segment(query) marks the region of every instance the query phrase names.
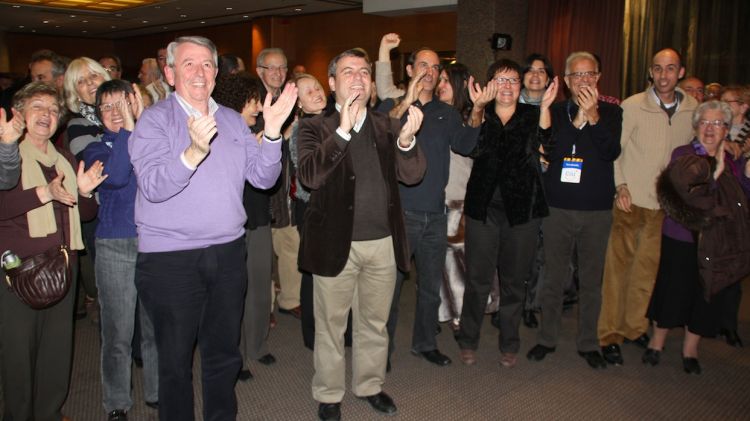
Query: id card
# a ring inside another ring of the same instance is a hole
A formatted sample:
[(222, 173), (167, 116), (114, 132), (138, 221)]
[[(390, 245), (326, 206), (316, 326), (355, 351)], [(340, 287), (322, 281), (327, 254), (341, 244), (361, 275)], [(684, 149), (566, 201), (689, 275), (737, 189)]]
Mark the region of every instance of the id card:
[(563, 159), (561, 175), (560, 181), (566, 183), (580, 183), (582, 173), (583, 159), (571, 157), (567, 157)]

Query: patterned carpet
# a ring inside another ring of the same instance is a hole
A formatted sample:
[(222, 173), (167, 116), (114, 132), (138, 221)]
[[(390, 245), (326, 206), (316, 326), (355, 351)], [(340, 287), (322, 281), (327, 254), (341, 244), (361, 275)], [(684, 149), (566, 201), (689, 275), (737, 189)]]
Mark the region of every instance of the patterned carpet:
[[(387, 378), (384, 390), (392, 395), (399, 409), (393, 420), (492, 420), (505, 419), (554, 420), (644, 419), (705, 420), (750, 419), (750, 304), (748, 299), (750, 282), (744, 282), (745, 297), (741, 314), (740, 334), (748, 347), (743, 349), (730, 348), (720, 339), (705, 339), (700, 346), (703, 375), (691, 377), (682, 371), (680, 355), (682, 333), (676, 330), (670, 333), (661, 365), (649, 368), (640, 362), (642, 350), (631, 344), (623, 346), (625, 365), (595, 372), (577, 355), (574, 341), (576, 316), (575, 309), (564, 314), (563, 338), (556, 351), (541, 362), (531, 363), (522, 355), (517, 366), (511, 369), (500, 367), (497, 346), (497, 330), (485, 319), (477, 364), (471, 367), (463, 366), (458, 360), (458, 349), (446, 325), (438, 338), (440, 349), (455, 360), (449, 367), (437, 367), (411, 355), (409, 349), (414, 303), (414, 282), (406, 281), (402, 295), (401, 314), (392, 371)], [(297, 319), (279, 314), (277, 327), (271, 331), (269, 347), (278, 360), (273, 366), (253, 365), (254, 380), (238, 383), (236, 390), (239, 402), (238, 420), (316, 420), (317, 403), (311, 398), (312, 352), (303, 347)], [(105, 420), (100, 393), (97, 328), (86, 320), (76, 328), (76, 350), (70, 394), (63, 412), (75, 420)], [(342, 405), (342, 418), (350, 420), (381, 419), (366, 403), (347, 392)], [(136, 368), (134, 378), (135, 405), (129, 413), (130, 420), (157, 420), (157, 413), (143, 404), (140, 370)], [(521, 327), (523, 355), (535, 344), (535, 331)], [(201, 419), (200, 386), (196, 380), (196, 419)], [(199, 362), (196, 356), (195, 377), (199, 379)]]

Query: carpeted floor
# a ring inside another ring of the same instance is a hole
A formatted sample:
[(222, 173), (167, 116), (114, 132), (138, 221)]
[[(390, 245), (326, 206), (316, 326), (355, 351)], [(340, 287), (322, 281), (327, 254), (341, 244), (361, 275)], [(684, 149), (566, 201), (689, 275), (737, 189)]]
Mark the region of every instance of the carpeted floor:
[[(646, 367), (640, 361), (642, 350), (631, 344), (623, 346), (625, 365), (600, 371), (591, 370), (577, 354), (574, 343), (576, 308), (564, 314), (563, 338), (556, 351), (541, 362), (531, 363), (521, 356), (518, 365), (510, 370), (498, 364), (497, 331), (486, 318), (476, 366), (466, 367), (458, 361), (458, 349), (446, 325), (438, 339), (440, 349), (455, 360), (449, 367), (437, 367), (409, 354), (414, 302), (414, 282), (407, 281), (402, 296), (401, 315), (392, 370), (383, 389), (393, 396), (399, 410), (393, 420), (493, 420), (504, 419), (557, 420), (642, 419), (706, 420), (750, 419), (750, 304), (748, 299), (750, 282), (746, 281), (739, 333), (749, 347), (742, 349), (730, 348), (720, 339), (705, 339), (700, 346), (700, 361), (704, 371), (701, 376), (689, 376), (682, 371), (680, 356), (682, 333), (676, 330), (671, 333), (659, 367)], [(312, 352), (303, 347), (298, 320), (286, 315), (278, 315), (278, 327), (271, 331), (269, 348), (278, 360), (273, 366), (251, 365), (255, 378), (248, 382), (239, 382), (236, 389), (239, 402), (238, 420), (315, 420), (317, 407), (311, 396)], [(76, 327), (76, 350), (70, 394), (63, 412), (75, 420), (105, 420), (100, 393), (97, 328), (85, 320)], [(347, 392), (342, 405), (342, 418), (350, 420), (381, 419), (366, 403)], [(130, 420), (157, 420), (157, 412), (143, 405), (140, 370), (135, 368), (134, 383), (135, 404), (129, 414)], [(535, 331), (522, 327), (522, 355), (535, 343)], [(200, 386), (196, 382), (196, 419), (201, 419)], [(199, 362), (196, 356), (195, 377), (199, 379)]]

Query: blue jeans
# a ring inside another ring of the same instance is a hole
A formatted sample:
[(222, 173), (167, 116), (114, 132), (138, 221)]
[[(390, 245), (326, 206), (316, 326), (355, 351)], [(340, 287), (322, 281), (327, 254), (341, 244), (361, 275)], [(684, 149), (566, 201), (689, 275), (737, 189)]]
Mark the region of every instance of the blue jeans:
[(118, 409), (128, 410), (132, 407), (131, 386), (132, 363), (131, 358), (131, 345), (133, 337), (136, 307), (140, 308), (141, 338), (141, 353), (143, 361), (144, 399), (148, 402), (158, 402), (158, 358), (152, 324), (142, 305), (137, 307), (138, 296), (135, 285), (135, 275), (137, 251), (137, 238), (108, 239), (96, 238), (97, 257), (95, 261), (96, 282), (99, 293), (101, 328), (101, 368), (103, 405), (106, 413)]
[[(417, 300), (412, 338), (412, 351), (421, 352), (436, 350), (437, 346), (435, 337), (438, 324), (438, 313), (441, 301), (440, 296), (440, 289), (443, 278), (443, 269), (446, 257), (447, 243), (447, 215), (443, 213), (417, 212), (405, 210), (405, 222), (410, 254), (415, 257), (418, 285)], [(399, 271), (387, 326), (390, 338), (389, 347), (389, 356), (393, 352), (395, 345), (394, 338), (398, 315), (398, 308), (401, 288), (405, 274)]]

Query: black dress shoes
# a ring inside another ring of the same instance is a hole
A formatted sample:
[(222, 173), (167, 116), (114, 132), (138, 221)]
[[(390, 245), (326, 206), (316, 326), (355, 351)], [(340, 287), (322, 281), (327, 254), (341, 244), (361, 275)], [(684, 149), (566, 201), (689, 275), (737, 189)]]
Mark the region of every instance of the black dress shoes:
[(269, 353), (264, 355), (257, 360), (260, 363), (264, 365), (270, 365), (275, 363), (276, 361), (275, 357), (271, 354)]
[(608, 363), (612, 365), (623, 365), (624, 361), (621, 352), (620, 346), (617, 344), (610, 344), (601, 348), (603, 357), (606, 361)]
[(110, 421), (127, 421), (127, 415), (126, 411), (117, 409), (119, 410), (114, 410), (108, 413), (107, 416), (107, 420)]
[(524, 310), (523, 313), (523, 322), (526, 327), (531, 328), (537, 328), (538, 326), (538, 321), (533, 310)]
[(528, 360), (533, 361), (540, 361), (544, 359), (548, 353), (555, 352), (556, 347), (549, 347), (539, 344), (537, 344), (528, 352), (526, 356)]
[(339, 421), (341, 418), (340, 403), (320, 403), (318, 410), (318, 416), (319, 420), (324, 421)]
[(578, 351), (578, 355), (585, 359), (587, 363), (591, 368), (596, 369), (605, 369), (607, 365), (606, 361), (604, 359), (601, 354), (597, 351)]
[(381, 391), (380, 393), (362, 398), (367, 400), (373, 409), (377, 410), (376, 411), (385, 415), (393, 415), (397, 413), (397, 409), (391, 397), (384, 392)]
[(740, 348), (744, 347), (743, 346), (742, 342), (736, 330), (721, 329), (719, 334), (725, 337), (726, 343), (730, 346)]
[(689, 374), (700, 375), (702, 370), (699, 363), (697, 358), (685, 357), (682, 358), (684, 371)]
[(624, 342), (627, 343), (632, 343), (644, 349), (647, 349), (650, 339), (648, 335), (649, 334), (643, 334), (634, 340), (630, 340), (626, 338)]
[(242, 381), (248, 381), (253, 378), (253, 376), (249, 369), (244, 369), (242, 370), (241, 370), (238, 376), (238, 379)]
[(445, 355), (440, 352), (440, 351), (436, 349), (429, 351), (412, 351), (413, 355), (420, 356), (429, 362), (434, 364), (438, 366), (446, 366), (451, 364), (451, 359)]
[(660, 355), (661, 351), (649, 348), (647, 348), (642, 357), (642, 362), (647, 365), (655, 366), (659, 364), (660, 360)]

